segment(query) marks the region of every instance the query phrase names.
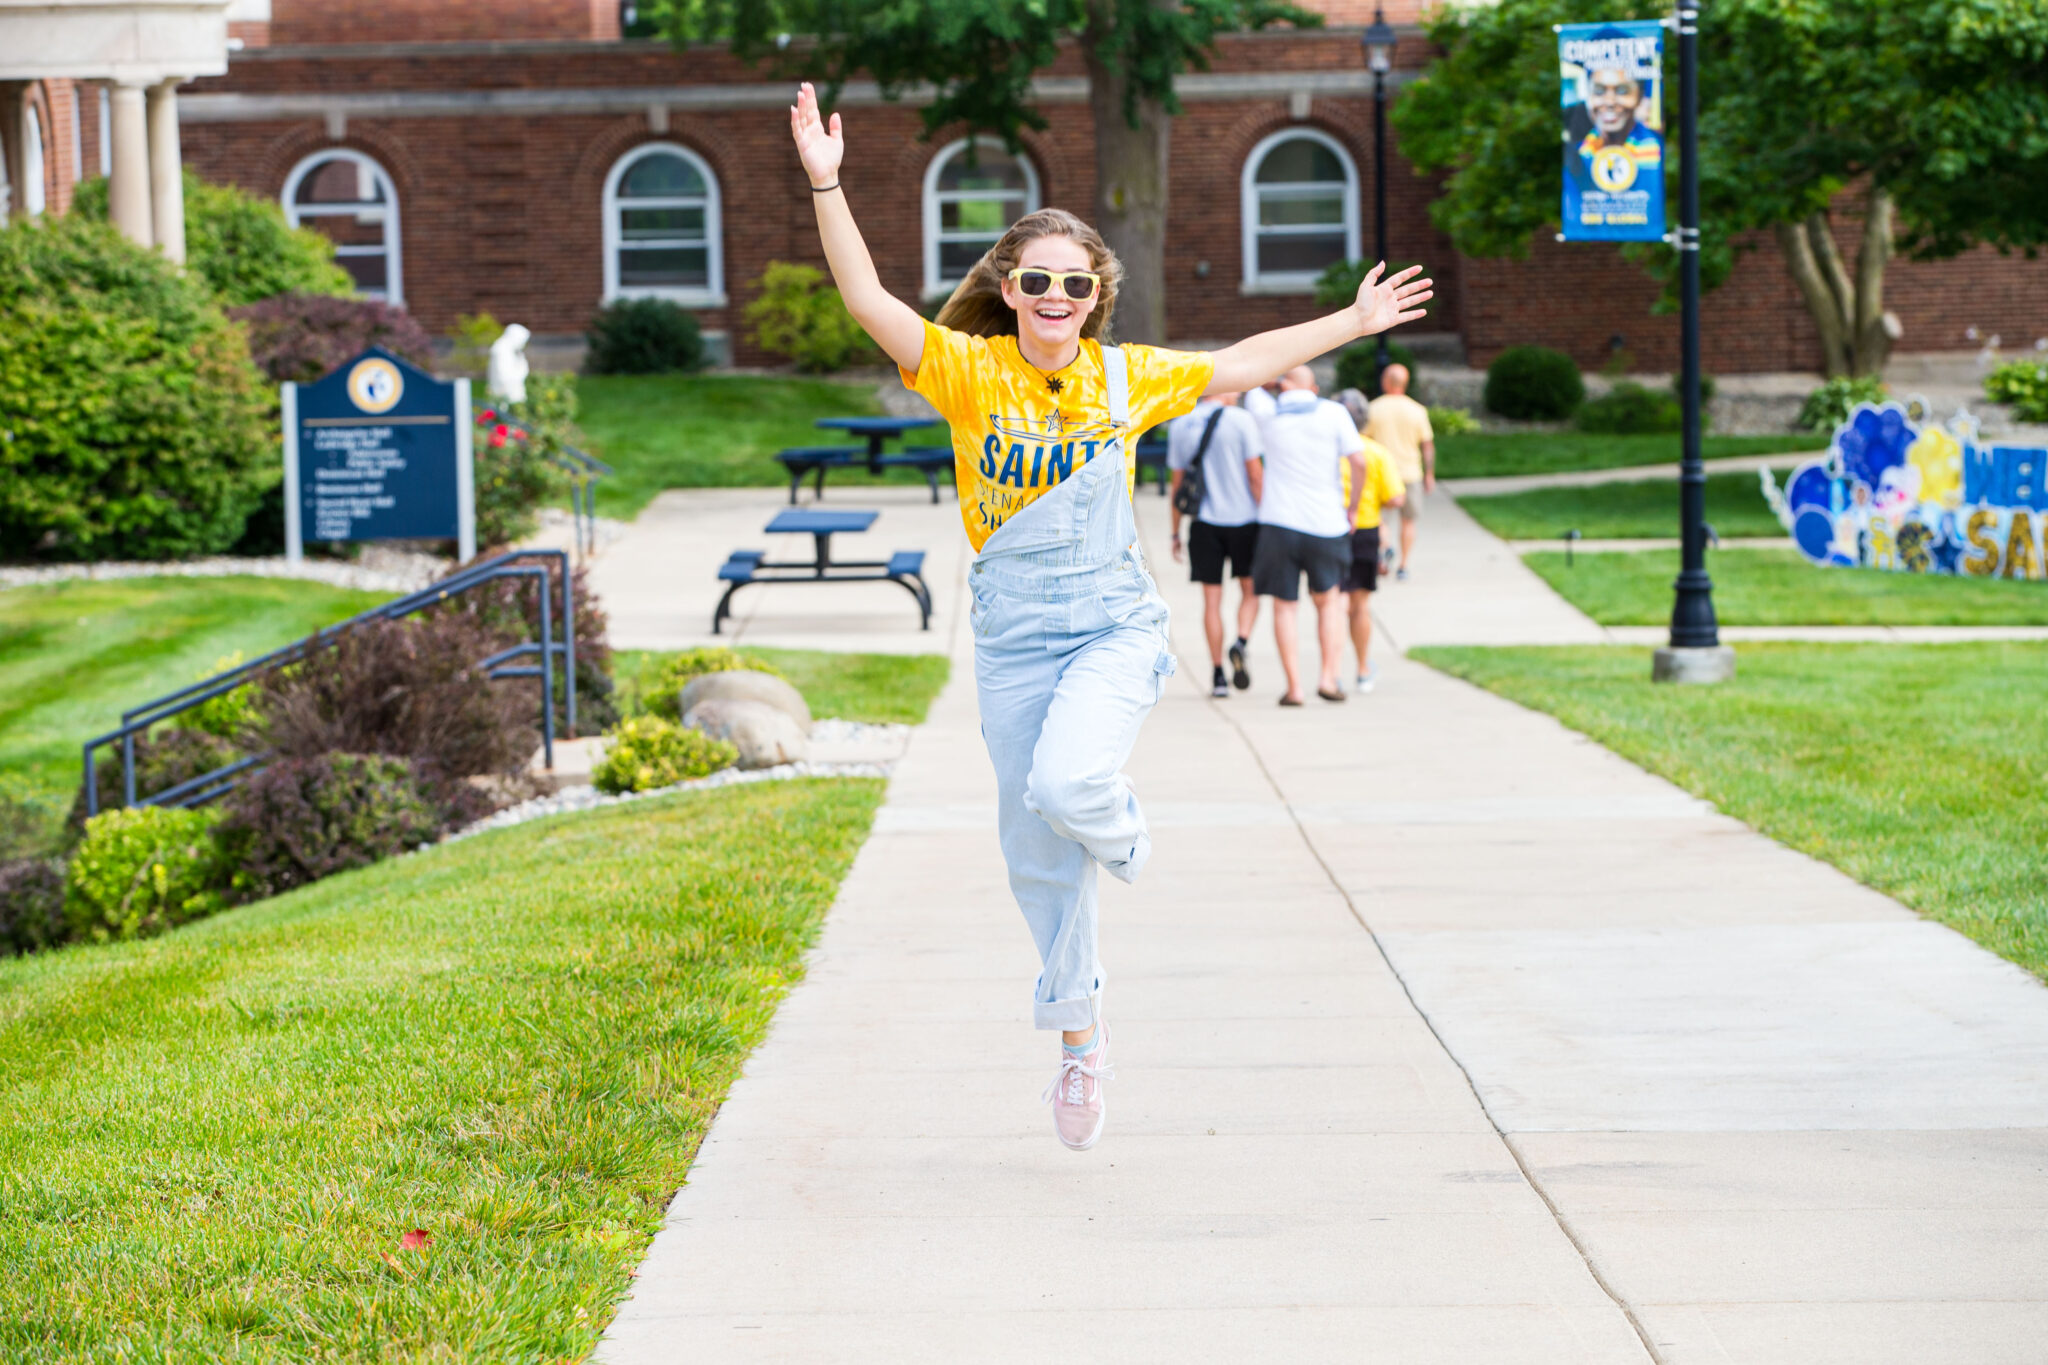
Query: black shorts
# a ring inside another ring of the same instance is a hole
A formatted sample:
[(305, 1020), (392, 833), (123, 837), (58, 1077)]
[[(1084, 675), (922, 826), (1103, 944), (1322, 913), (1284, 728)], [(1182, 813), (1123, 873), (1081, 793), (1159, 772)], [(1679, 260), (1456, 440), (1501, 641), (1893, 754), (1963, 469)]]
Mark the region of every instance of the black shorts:
[(1363, 591), (1369, 593), (1376, 591), (1380, 559), (1380, 527), (1354, 529), (1351, 538), (1352, 561), (1343, 586), (1347, 592)]
[(1233, 578), (1248, 578), (1253, 575), (1255, 550), (1261, 529), (1257, 523), (1234, 526), (1219, 526), (1196, 520), (1192, 523), (1188, 540), (1188, 550), (1193, 582), (1210, 585), (1223, 584), (1226, 559)]
[(1312, 596), (1341, 586), (1349, 569), (1352, 553), (1350, 536), (1317, 537), (1285, 527), (1264, 524), (1260, 529), (1254, 563), (1254, 587), (1256, 594), (1290, 602), (1298, 600), (1301, 574), (1307, 573)]

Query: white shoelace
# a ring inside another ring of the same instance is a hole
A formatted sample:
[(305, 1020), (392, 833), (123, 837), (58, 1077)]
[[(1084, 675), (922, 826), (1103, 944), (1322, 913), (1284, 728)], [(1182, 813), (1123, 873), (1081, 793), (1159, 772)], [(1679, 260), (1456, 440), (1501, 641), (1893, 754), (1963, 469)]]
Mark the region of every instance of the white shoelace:
[(1063, 1057), (1059, 1071), (1041, 1096), (1044, 1103), (1053, 1103), (1064, 1087), (1066, 1102), (1072, 1106), (1085, 1103), (1086, 1078), (1095, 1078), (1099, 1081), (1116, 1078), (1112, 1064), (1096, 1068), (1087, 1066), (1079, 1058), (1070, 1054)]

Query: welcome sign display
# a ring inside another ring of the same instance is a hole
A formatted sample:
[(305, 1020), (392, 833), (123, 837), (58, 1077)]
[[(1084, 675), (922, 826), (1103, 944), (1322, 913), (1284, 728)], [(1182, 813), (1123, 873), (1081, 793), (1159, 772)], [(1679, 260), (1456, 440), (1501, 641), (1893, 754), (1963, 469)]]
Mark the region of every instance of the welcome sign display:
[(469, 380), (440, 381), (380, 347), (371, 347), (312, 385), (282, 385), (287, 554), (297, 562), (305, 540), (454, 539), (465, 562), (475, 555), (474, 479)]
[(1761, 472), (1763, 493), (1805, 557), (1817, 564), (1908, 572), (2039, 580), (2048, 577), (2043, 535), (2048, 528), (2048, 449), (1979, 443), (1974, 419), (1959, 411), (1946, 427), (1916, 423), (1904, 406), (1892, 402), (1860, 405), (1835, 432), (1828, 452), (1794, 469), (1781, 491), (1767, 470)]
[(1653, 20), (1565, 25), (1558, 27), (1563, 135), (1562, 237), (1568, 241), (1656, 241), (1665, 236), (1662, 50), (1664, 25)]

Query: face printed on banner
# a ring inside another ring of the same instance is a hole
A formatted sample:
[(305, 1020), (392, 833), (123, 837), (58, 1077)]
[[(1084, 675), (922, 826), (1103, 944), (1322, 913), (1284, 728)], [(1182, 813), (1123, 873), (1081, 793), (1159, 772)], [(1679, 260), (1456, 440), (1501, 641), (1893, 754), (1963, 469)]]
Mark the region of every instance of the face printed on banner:
[(1643, 94), (1641, 84), (1617, 67), (1590, 71), (1585, 103), (1595, 129), (1607, 144), (1621, 144), (1635, 125)]

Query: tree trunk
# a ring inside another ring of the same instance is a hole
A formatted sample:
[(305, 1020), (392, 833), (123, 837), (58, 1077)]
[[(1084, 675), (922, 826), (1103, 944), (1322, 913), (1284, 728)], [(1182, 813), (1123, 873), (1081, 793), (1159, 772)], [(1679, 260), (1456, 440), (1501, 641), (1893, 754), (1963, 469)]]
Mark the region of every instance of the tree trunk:
[(1828, 378), (1880, 374), (1899, 332), (1898, 320), (1883, 308), (1884, 271), (1893, 254), (1893, 206), (1887, 190), (1874, 186), (1869, 194), (1864, 235), (1859, 248), (1856, 273), (1852, 278), (1834, 240), (1826, 212), (1816, 211), (1800, 223), (1779, 223), (1775, 229), (1778, 245), (1818, 331)]
[(1123, 266), (1123, 279), (1113, 317), (1114, 339), (1157, 345), (1166, 341), (1164, 248), (1170, 120), (1157, 100), (1140, 99), (1136, 105), (1137, 127), (1132, 127), (1124, 109), (1129, 81), (1113, 57), (1106, 61), (1101, 53), (1102, 36), (1114, 30), (1116, 0), (1089, 0), (1090, 24), (1083, 43), (1089, 78), (1097, 179), (1093, 223)]

